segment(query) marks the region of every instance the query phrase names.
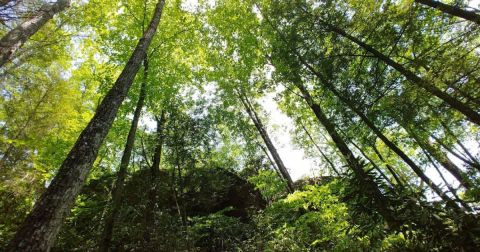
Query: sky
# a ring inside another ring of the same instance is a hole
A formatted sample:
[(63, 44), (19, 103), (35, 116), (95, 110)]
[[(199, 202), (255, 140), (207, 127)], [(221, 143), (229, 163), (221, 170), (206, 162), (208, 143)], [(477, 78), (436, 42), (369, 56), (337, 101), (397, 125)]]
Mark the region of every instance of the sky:
[(267, 130), (271, 136), (274, 143), (279, 153), (293, 180), (296, 180), (307, 175), (313, 175), (315, 168), (314, 160), (305, 157), (305, 154), (303, 150), (295, 147), (292, 142), (292, 136), (290, 132), (294, 127), (292, 119), (280, 111), (274, 99), (275, 94), (271, 93), (262, 98), (259, 102), (262, 106), (264, 111), (269, 115), (269, 120), (267, 124)]
[(480, 0), (471, 0), (469, 5), (474, 8), (478, 8), (480, 4)]

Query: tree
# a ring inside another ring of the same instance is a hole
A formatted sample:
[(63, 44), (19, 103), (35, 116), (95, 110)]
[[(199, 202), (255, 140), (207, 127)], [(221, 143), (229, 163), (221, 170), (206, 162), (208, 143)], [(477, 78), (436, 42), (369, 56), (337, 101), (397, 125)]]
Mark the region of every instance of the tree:
[(413, 72), (409, 70), (386, 55), (377, 50), (371, 46), (367, 44), (355, 37), (349, 34), (345, 31), (333, 25), (322, 20), (318, 21), (330, 30), (346, 38), (359, 46), (401, 73), (407, 79), (419, 87), (422, 88), (433, 95), (437, 97), (453, 108), (464, 114), (467, 119), (476, 124), (480, 126), (480, 115), (471, 108), (466, 104), (456, 99), (447, 93), (443, 91), (428, 81), (420, 77)]
[(151, 237), (155, 230), (155, 212), (156, 206), (158, 199), (158, 181), (160, 174), (160, 165), (161, 161), (165, 135), (164, 128), (166, 117), (163, 109), (159, 118), (157, 116), (157, 132), (156, 130), (157, 137), (152, 164), (151, 164), (149, 172), (149, 178), (148, 182), (149, 186), (148, 197), (148, 201), (145, 214), (146, 220), (146, 228), (144, 234), (145, 243), (147, 248), (153, 249)]
[(148, 58), (145, 58), (143, 62), (144, 70), (140, 93), (135, 109), (134, 114), (128, 134), (125, 146), (119, 168), (117, 172), (116, 180), (112, 192), (112, 197), (111, 204), (107, 212), (104, 222), (104, 228), (102, 238), (100, 245), (100, 251), (109, 251), (110, 249), (111, 242), (114, 225), (119, 212), (124, 192), (124, 188), (125, 178), (127, 174), (127, 169), (130, 162), (131, 155), (134, 147), (136, 131), (137, 131), (138, 124), (144, 104), (146, 95), (146, 89), (148, 73)]
[(314, 145), (318, 151), (321, 155), (326, 161), (337, 176), (340, 176), (340, 172), (336, 169), (334, 164), (322, 150), (315, 141), (311, 134), (310, 133), (302, 122), (300, 122), (302, 128), (307, 135), (310, 140)]
[(47, 189), (43, 194), (10, 243), (8, 251), (28, 250), (47, 251), (52, 246), (59, 231), (64, 218), (70, 209), (84, 182), (98, 153), (98, 151), (114, 120), (119, 107), (124, 99), (143, 60), (159, 24), (164, 4), (164, 0), (160, 0), (156, 5), (153, 16), (146, 31), (136, 47), (124, 69), (113, 86), (102, 101), (91, 121), (83, 131), (60, 168), (58, 173)]
[(428, 178), (419, 166), (402, 151), (402, 150), (386, 137), (362, 111), (354, 105), (354, 103), (347, 98), (341, 95), (325, 77), (320, 74), (310, 65), (303, 60), (302, 57), (297, 54), (298, 57), (300, 57), (300, 61), (314, 74), (318, 77), (322, 84), (326, 86), (329, 90), (359, 116), (364, 123), (391, 149), (408, 164), (417, 175), (439, 196), (451, 205), (456, 206), (435, 183)]
[(334, 126), (327, 117), (318, 104), (316, 104), (306, 88), (300, 83), (298, 82), (294, 85), (299, 89), (308, 105), (310, 106), (313, 112), (319, 121), (321, 125), (323, 125), (338, 148), (354, 173), (363, 184), (365, 187), (367, 195), (373, 197), (374, 203), (378, 208), (379, 212), (392, 227), (396, 227), (398, 225), (397, 221), (392, 212), (388, 207), (388, 201), (370, 177), (366, 174), (362, 165), (349, 148), (348, 146), (338, 133)]
[(460, 182), (461, 185), (468, 189), (472, 189), (472, 184), (467, 174), (466, 174), (456, 165), (448, 158), (447, 154), (440, 151), (433, 146), (425, 139), (421, 139), (418, 133), (414, 132), (413, 129), (409, 129), (409, 134), (418, 144), (427, 153), (435, 159)]
[(442, 12), (468, 20), (477, 23), (475, 24), (480, 24), (480, 15), (473, 11), (464, 10), (457, 6), (441, 3), (443, 2), (432, 0), (415, 0), (415, 2), (434, 8)]
[(240, 91), (238, 91), (239, 98), (244, 106), (245, 110), (246, 110), (254, 124), (257, 129), (274, 160), (283, 178), (287, 183), (288, 188), (290, 192), (294, 192), (293, 182), (288, 171), (285, 166), (283, 162), (271, 140), (261, 120), (258, 115), (255, 111), (253, 106), (246, 95)]
[(53, 18), (54, 15), (67, 9), (70, 5), (71, 0), (58, 0), (57, 2), (52, 4), (48, 3), (44, 4), (35, 14), (18, 26), (10, 31), (0, 39), (0, 67), (3, 67), (8, 61), (12, 59), (14, 55), (23, 45), (27, 40), (41, 29), (43, 25)]

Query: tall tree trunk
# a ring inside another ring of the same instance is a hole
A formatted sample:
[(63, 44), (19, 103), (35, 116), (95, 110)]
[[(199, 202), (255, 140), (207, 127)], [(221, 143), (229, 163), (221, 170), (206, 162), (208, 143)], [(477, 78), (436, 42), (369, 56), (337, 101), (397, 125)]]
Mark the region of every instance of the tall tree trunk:
[[(338, 133), (334, 125), (325, 114), (319, 104), (315, 103), (310, 93), (302, 83), (300, 76), (293, 76), (296, 80), (293, 84), (299, 89), (302, 96), (317, 118), (321, 125), (323, 125), (344, 158), (357, 179), (361, 180), (365, 187), (365, 196), (372, 197), (373, 203), (380, 214), (383, 217), (390, 227), (398, 227), (400, 224), (396, 217), (395, 213), (389, 207), (389, 200), (382, 193), (376, 184), (364, 170), (363, 166), (360, 162), (354, 155), (345, 142)], [(265, 16), (267, 21), (273, 29), (277, 31), (285, 43), (289, 44), (289, 42), (278, 28), (278, 27), (273, 24), (267, 16)], [(257, 6), (261, 12), (261, 8)], [(297, 52), (294, 48), (293, 51)]]
[(146, 87), (148, 72), (148, 59), (145, 57), (144, 64), (144, 75), (139, 97), (134, 113), (124, 150), (114, 186), (112, 192), (112, 198), (110, 207), (107, 206), (107, 212), (104, 221), (104, 227), (102, 235), (102, 239), (99, 250), (106, 252), (110, 250), (111, 243), (115, 219), (116, 219), (120, 209), (123, 198), (124, 183), (127, 172), (127, 168), (130, 160), (135, 141), (135, 136), (137, 129), (139, 120), (144, 103), (146, 94)]
[(319, 78), (323, 85), (329, 90), (362, 119), (362, 120), (375, 134), (379, 138), (406, 163), (411, 167), (411, 168), (417, 175), (423, 181), (439, 196), (447, 203), (450, 203), (451, 206), (456, 206), (448, 196), (432, 181), (426, 175), (421, 168), (417, 166), (415, 162), (411, 159), (395, 144), (386, 137), (362, 111), (355, 106), (351, 100), (341, 95), (325, 77), (317, 71), (309, 64), (297, 53), (297, 55), (302, 63), (316, 76)]
[(154, 153), (152, 164), (150, 167), (149, 185), (148, 198), (148, 202), (146, 208), (145, 221), (146, 219), (146, 227), (144, 235), (147, 250), (154, 250), (151, 239), (151, 235), (154, 234), (155, 226), (155, 210), (158, 199), (157, 198), (157, 193), (158, 179), (160, 175), (160, 165), (162, 153), (164, 138), (165, 112), (163, 109), (159, 118), (157, 118), (157, 143), (155, 148)]
[(442, 12), (468, 20), (477, 23), (475, 24), (480, 24), (480, 16), (477, 12), (465, 10), (455, 6), (442, 3), (440, 1), (430, 0), (415, 0), (415, 2), (434, 8)]
[(388, 199), (384, 196), (375, 183), (364, 170), (363, 166), (360, 162), (354, 155), (344, 140), (340, 136), (332, 123), (327, 117), (319, 105), (315, 103), (309, 92), (301, 82), (297, 81), (295, 85), (300, 91), (303, 97), (319, 121), (325, 128), (352, 170), (357, 178), (363, 181), (365, 187), (364, 190), (366, 196), (372, 197), (378, 211), (384, 218), (391, 227), (397, 227), (399, 224), (393, 211), (389, 207)]
[(45, 3), (37, 12), (22, 23), (7, 33), (0, 41), (0, 68), (11, 59), (18, 49), (20, 49), (27, 40), (37, 32), (41, 29), (41, 27), (51, 19), (52, 19), (54, 15), (67, 9), (70, 5), (71, 0), (59, 0), (53, 4), (49, 3)]
[(96, 113), (87, 126), (82, 132), (60, 168), (57, 174), (47, 189), (36, 203), (32, 211), (28, 216), (10, 243), (7, 251), (48, 251), (53, 244), (62, 224), (64, 217), (70, 210), (85, 181), (96, 158), (100, 147), (108, 132), (116, 116), (118, 109), (126, 96), (145, 56), (160, 21), (165, 0), (159, 0), (148, 28), (138, 43), (128, 62), (112, 88), (109, 91), (97, 109)]
[(285, 166), (282, 160), (268, 134), (261, 120), (255, 111), (253, 107), (248, 98), (240, 91), (238, 91), (239, 97), (251, 119), (254, 123), (255, 126), (259, 132), (267, 147), (272, 156), (275, 161), (280, 172), (285, 179), (287, 183), (288, 188), (290, 192), (293, 192), (294, 190), (293, 182), (288, 171)]
[(371, 46), (356, 38), (349, 34), (345, 31), (322, 20), (319, 21), (330, 30), (335, 33), (346, 38), (359, 46), (376, 57), (384, 62), (391, 67), (395, 69), (403, 75), (408, 80), (412, 83), (423, 89), (442, 100), (452, 108), (460, 112), (465, 115), (467, 119), (476, 124), (480, 126), (480, 114), (479, 114), (467, 105), (456, 99), (447, 93), (443, 91), (434, 85), (418, 76), (414, 73), (392, 59), (375, 49)]

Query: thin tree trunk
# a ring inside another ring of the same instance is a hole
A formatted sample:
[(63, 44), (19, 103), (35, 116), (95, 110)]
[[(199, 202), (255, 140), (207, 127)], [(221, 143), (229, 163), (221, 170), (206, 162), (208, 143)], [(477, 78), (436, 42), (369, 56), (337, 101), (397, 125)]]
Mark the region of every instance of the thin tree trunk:
[[(182, 222), (182, 226), (185, 227), (186, 225), (186, 218), (184, 218), (184, 214), (182, 214), (181, 203), (179, 200), (181, 198), (178, 192), (183, 190), (182, 168), (185, 164), (184, 152), (180, 156), (180, 150), (181, 144), (180, 140), (185, 138), (185, 128), (177, 124), (178, 128), (175, 128), (176, 131), (182, 130), (182, 133), (179, 138), (177, 136), (174, 141), (175, 161), (176, 170), (175, 168), (172, 172), (173, 173), (171, 185), (172, 193), (177, 209), (177, 213), (179, 217)], [(177, 175), (175, 174), (177, 171)]]
[(480, 165), (478, 165), (475, 161), (469, 160), (465, 156), (461, 154), (456, 152), (451, 146), (449, 146), (440, 139), (433, 135), (430, 136), (435, 140), (436, 144), (437, 143), (447, 151), (456, 157), (460, 160), (469, 165), (475, 168), (480, 171)]
[(290, 192), (293, 192), (294, 190), (293, 182), (288, 171), (285, 166), (282, 160), (268, 134), (261, 120), (256, 113), (253, 107), (246, 96), (239, 91), (239, 97), (243, 104), (246, 110), (265, 143), (275, 162), (280, 172), (285, 179), (287, 183), (288, 188)]
[(470, 152), (466, 147), (460, 140), (456, 139), (457, 143), (460, 147), (463, 150), (470, 160), (466, 162), (468, 164), (475, 167), (480, 168), (480, 163), (478, 161)]
[(471, 207), (458, 197), (458, 196), (455, 189), (450, 185), (443, 175), (443, 174), (436, 163), (435, 162), (432, 158), (427, 152), (426, 150), (422, 150), (432, 165), (434, 167), (444, 183), (452, 194), (456, 201), (460, 203), (466, 210), (471, 211), (472, 211)]
[(373, 201), (376, 206), (378, 211), (384, 218), (391, 227), (395, 227), (399, 224), (392, 210), (388, 206), (388, 199), (384, 196), (375, 183), (364, 170), (364, 167), (354, 155), (345, 142), (338, 133), (334, 126), (324, 113), (320, 106), (316, 103), (314, 101), (309, 92), (302, 83), (296, 81), (295, 85), (300, 91), (303, 97), (319, 121), (325, 128), (352, 170), (357, 178), (363, 182), (365, 186), (364, 191), (367, 197), (373, 197)]
[(457, 143), (460, 147), (465, 153), (465, 155), (471, 160), (468, 160), (452, 150), (452, 149), (447, 146), (439, 139), (433, 136), (432, 137), (438, 142), (448, 151), (459, 158), (460, 159), (464, 162), (476, 168), (480, 171), (480, 164), (479, 162), (470, 152), (447, 125), (442, 121), (441, 120), (441, 125), (445, 130), (447, 134), (454, 138)]
[(375, 144), (372, 144), (372, 148), (378, 157), (385, 165), (389, 171), (392, 175), (399, 186), (403, 187), (404, 182), (401, 180), (399, 176), (396, 172), (391, 165), (388, 164), (379, 151), (376, 147)]
[(461, 185), (467, 189), (472, 188), (472, 183), (469, 179), (467, 175), (447, 157), (447, 154), (440, 151), (436, 149), (426, 140), (421, 139), (420, 136), (411, 129), (407, 129), (410, 135), (417, 143), (423, 150), (436, 160), (451, 174), (459, 181)]
[[(262, 145), (260, 141), (256, 143), (260, 148), (267, 158), (271, 166), (272, 170), (274, 170), (279, 178), (282, 180), (286, 179), (284, 178), (283, 177), (279, 171), (274, 161), (271, 157), (268, 151), (265, 146)], [(248, 138), (244, 131), (242, 134), (244, 138)], [(259, 167), (255, 167), (255, 170), (258, 174), (259, 170)], [(247, 127), (247, 131), (251, 131), (248, 129)]]
[[(349, 140), (349, 141), (365, 158), (366, 159), (370, 162), (373, 167), (380, 175), (391, 187), (391, 188), (395, 188), (395, 186), (393, 183), (380, 168), (381, 167), (377, 166), (375, 162), (363, 151), (361, 147), (356, 144), (353, 140)], [(348, 137), (345, 132), (342, 132), (346, 139), (348, 139)]]
[(322, 20), (319, 21), (324, 25), (330, 30), (346, 38), (356, 44), (387, 64), (398, 71), (407, 79), (412, 83), (422, 88), (428, 92), (442, 100), (452, 108), (460, 112), (465, 115), (468, 120), (480, 126), (480, 115), (475, 111), (465, 104), (451, 96), (434, 85), (418, 76), (414, 73), (392, 59), (375, 49), (371, 46), (365, 43), (349, 34), (345, 31)]
[(452, 148), (445, 143), (440, 139), (435, 136), (431, 135), (432, 138), (441, 146), (447, 151), (462, 161), (471, 166), (475, 168), (480, 172), (480, 166), (477, 162), (470, 160), (469, 160), (464, 156), (458, 153)]
[(54, 15), (67, 9), (70, 5), (71, 0), (58, 0), (55, 4), (48, 3), (44, 4), (36, 13), (27, 20), (10, 31), (0, 40), (0, 67), (1, 67), (10, 60), (12, 59), (17, 50), (21, 48), (26, 41), (43, 27)]
[[(432, 181), (426, 175), (421, 168), (416, 165), (414, 161), (407, 156), (400, 148), (386, 137), (363, 112), (358, 109), (353, 103), (353, 102), (341, 95), (326, 78), (315, 70), (312, 66), (305, 61), (303, 59), (298, 53), (296, 53), (302, 63), (316, 76), (320, 79), (323, 85), (329, 90), (362, 119), (362, 120), (376, 135), (378, 137), (393, 151), (406, 163), (411, 167), (411, 168), (417, 175), (423, 181), (439, 196), (447, 203), (449, 202), (452, 203), (450, 198), (446, 196), (444, 192)], [(456, 206), (456, 204), (449, 204), (453, 206)]]
[(123, 154), (115, 183), (112, 192), (112, 198), (110, 207), (107, 206), (107, 212), (104, 221), (104, 229), (102, 235), (102, 239), (99, 250), (106, 252), (110, 250), (114, 224), (120, 209), (123, 198), (124, 183), (133, 148), (135, 143), (135, 136), (137, 129), (139, 120), (144, 103), (146, 94), (146, 87), (148, 72), (148, 59), (145, 57), (144, 64), (144, 75), (139, 97), (134, 113)]
[(301, 126), (311, 141), (317, 149), (321, 155), (327, 162), (330, 166), (333, 171), (339, 176), (340, 176), (340, 174), (333, 163), (328, 157), (321, 149), (317, 144), (312, 136), (303, 123), (300, 121)]
[[(375, 143), (370, 144), (370, 146), (374, 151), (375, 153), (379, 158), (385, 165), (387, 169), (394, 178), (397, 183), (398, 187), (397, 188), (403, 189), (404, 184), (398, 176), (392, 166), (391, 166), (386, 162), (381, 154), (378, 150), (375, 145)], [(373, 163), (373, 161), (364, 154), (363, 154), (369, 161)], [(351, 119), (353, 118), (349, 118), (351, 123), (354, 124), (356, 123)], [(357, 146), (356, 146), (359, 151), (362, 152), (364, 152)], [(352, 141), (349, 141), (354, 145), (356, 144)], [(343, 134), (347, 137), (345, 134), (345, 133)]]
[[(182, 158), (179, 158), (179, 143), (176, 138), (175, 143), (175, 163), (176, 169), (173, 169), (172, 174), (172, 179), (171, 186), (172, 194), (175, 204), (178, 216), (182, 222), (182, 227), (185, 227), (187, 224), (186, 215), (182, 214), (181, 203), (179, 203), (179, 196), (178, 191), (182, 191), (183, 189), (182, 176), (182, 171), (181, 166), (185, 165), (184, 159), (182, 154)], [(184, 131), (180, 138), (178, 139), (183, 139), (184, 137)], [(175, 172), (178, 172), (178, 176), (175, 175)], [(177, 191), (177, 186), (175, 185), (178, 185), (178, 189)]]
[(10, 243), (7, 251), (48, 251), (53, 244), (62, 224), (64, 218), (68, 213), (81, 189), (97, 156), (98, 151), (110, 128), (116, 116), (117, 112), (129, 89), (136, 75), (159, 24), (165, 0), (159, 0), (148, 28), (138, 43), (128, 62), (112, 88), (108, 92), (98, 108), (94, 116), (81, 134), (60, 168), (57, 174), (47, 189), (36, 203), (33, 210), (28, 216)]
[(473, 11), (470, 11), (462, 9), (456, 6), (445, 4), (438, 1), (430, 0), (416, 0), (414, 1), (422, 4), (436, 9), (442, 12), (468, 20), (477, 23), (475, 24), (480, 24), (480, 15)]
[(164, 138), (164, 127), (166, 119), (165, 118), (165, 112), (163, 109), (159, 118), (157, 118), (157, 143), (155, 148), (154, 153), (152, 164), (150, 168), (148, 200), (145, 217), (146, 221), (146, 227), (144, 237), (146, 243), (146, 247), (153, 251), (153, 247), (151, 239), (151, 235), (155, 233), (155, 210), (157, 201), (158, 179), (160, 175), (160, 165), (161, 161)]

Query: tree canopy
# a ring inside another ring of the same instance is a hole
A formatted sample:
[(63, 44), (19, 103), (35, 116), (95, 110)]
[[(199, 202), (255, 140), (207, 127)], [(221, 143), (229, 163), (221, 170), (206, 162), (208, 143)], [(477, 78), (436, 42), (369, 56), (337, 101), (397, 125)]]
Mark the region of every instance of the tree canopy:
[[(480, 249), (480, 11), (476, 1), (378, 0), (72, 0), (0, 0), (0, 217), (0, 249), (7, 251), (476, 251)], [(291, 148), (300, 149), (314, 164), (315, 172), (303, 177), (291, 175), (305, 169), (292, 154), (283, 152), (278, 136), (290, 139)], [(287, 129), (275, 124), (283, 116)]]

